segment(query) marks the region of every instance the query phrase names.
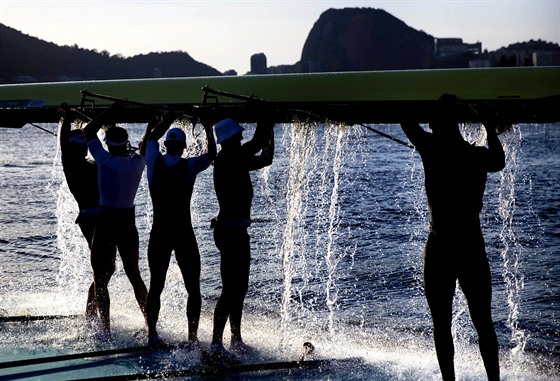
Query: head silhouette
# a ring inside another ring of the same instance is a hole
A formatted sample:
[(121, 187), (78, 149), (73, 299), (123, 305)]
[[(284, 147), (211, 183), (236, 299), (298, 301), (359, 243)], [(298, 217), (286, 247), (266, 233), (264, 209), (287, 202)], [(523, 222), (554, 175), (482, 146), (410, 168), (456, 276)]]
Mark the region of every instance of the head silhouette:
[(71, 151), (73, 155), (81, 157), (85, 157), (87, 154), (87, 146), (84, 134), (82, 130), (78, 129), (75, 129), (69, 132), (68, 139), (68, 151)]
[(242, 132), (245, 130), (234, 119), (228, 118), (223, 120), (222, 120), (215, 125), (215, 130), (217, 138), (217, 143), (222, 145), (235, 144), (239, 144), (242, 139)]
[(128, 135), (127, 131), (123, 127), (113, 126), (106, 130), (105, 135), (105, 141), (107, 145), (108, 149), (111, 154), (123, 156), (128, 154), (128, 148), (129, 144)]
[(183, 152), (186, 147), (186, 134), (182, 129), (178, 128), (173, 128), (168, 130), (164, 144), (169, 155), (176, 156), (182, 155)]
[(438, 100), (434, 109), (434, 112), (430, 120), (429, 126), (433, 133), (438, 134), (453, 134), (459, 131), (458, 128), (459, 115), (460, 115), (462, 106), (461, 106), (457, 97), (451, 94), (443, 94)]

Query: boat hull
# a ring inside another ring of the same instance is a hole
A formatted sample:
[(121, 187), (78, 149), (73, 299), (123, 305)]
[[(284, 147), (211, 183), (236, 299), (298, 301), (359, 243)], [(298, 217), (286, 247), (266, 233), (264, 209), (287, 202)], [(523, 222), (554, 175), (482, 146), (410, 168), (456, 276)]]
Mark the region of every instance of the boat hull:
[[(277, 75), (205, 77), (67, 82), (6, 85), (0, 86), (0, 125), (18, 127), (30, 122), (57, 122), (60, 117), (57, 108), (62, 103), (82, 108), (93, 115), (111, 105), (115, 98), (135, 101), (121, 111), (118, 118), (120, 122), (145, 122), (152, 116), (154, 108), (180, 110), (195, 118), (208, 117), (216, 119), (231, 116), (242, 122), (254, 122), (265, 113), (276, 122), (289, 122), (294, 120), (313, 121), (328, 120), (345, 123), (398, 123), (405, 117), (424, 122), (429, 120), (434, 111), (436, 101), (444, 93), (453, 94), (468, 104), (487, 102), (495, 106), (503, 120), (510, 123), (531, 122), (539, 123), (560, 121), (558, 106), (560, 98), (560, 67), (519, 67), (514, 68), (455, 69), (328, 73)], [(107, 95), (106, 99), (93, 96), (83, 97), (82, 90), (92, 93)], [(217, 90), (218, 95), (210, 91), (202, 91), (204, 87)], [(461, 119), (467, 121), (473, 116), (465, 115)], [(137, 107), (143, 104), (151, 107)]]

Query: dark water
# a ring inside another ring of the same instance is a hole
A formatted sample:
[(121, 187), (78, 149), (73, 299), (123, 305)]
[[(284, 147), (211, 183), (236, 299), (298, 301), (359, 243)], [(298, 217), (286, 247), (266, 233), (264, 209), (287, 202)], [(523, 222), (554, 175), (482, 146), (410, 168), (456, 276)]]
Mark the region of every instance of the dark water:
[[(253, 255), (251, 281), (244, 319), (247, 341), (279, 353), (288, 353), (303, 340), (312, 340), (323, 354), (336, 357), (359, 356), (380, 368), (388, 379), (438, 379), (439, 375), (431, 338), (431, 321), (422, 289), (422, 251), (427, 229), (427, 209), (423, 187), (423, 170), (417, 153), (359, 127), (353, 127), (277, 126), (277, 153), (272, 167), (255, 174), (254, 223), (251, 228)], [(521, 125), (502, 138), (508, 159), (506, 170), (489, 176), (481, 219), (494, 281), (493, 314), (501, 347), (503, 379), (514, 380), (559, 378), (560, 348), (560, 125)], [(0, 129), (0, 308), (2, 314), (81, 314), (85, 303), (85, 292), (91, 278), (87, 250), (75, 224), (76, 206), (64, 183), (55, 137), (28, 126), (22, 129)], [(212, 310), (220, 290), (219, 259), (207, 221), (218, 211), (209, 170), (199, 176), (193, 200), (193, 219), (202, 257), (203, 318), (201, 340), (210, 340)], [(484, 372), (463, 295), (459, 291), (454, 304), (454, 332), (456, 344), (457, 372), (461, 379), (484, 380)], [(164, 337), (185, 337), (184, 306), (185, 293), (177, 267), (170, 267), (159, 325)], [(142, 326), (141, 317), (120, 266), (111, 284), (113, 326), (119, 336)], [(144, 179), (137, 197), (137, 221), (141, 239), (141, 267), (146, 282), (150, 278), (145, 254), (152, 212)], [(16, 345), (34, 345), (32, 336), (16, 341), (6, 329), (0, 331), (0, 344), (9, 349)], [(374, 126), (405, 141), (399, 126)], [(464, 130), (470, 141), (478, 139), (478, 128), (471, 126)], [(142, 126), (128, 126), (134, 141), (140, 139)], [(47, 335), (43, 346), (53, 345), (51, 336)]]

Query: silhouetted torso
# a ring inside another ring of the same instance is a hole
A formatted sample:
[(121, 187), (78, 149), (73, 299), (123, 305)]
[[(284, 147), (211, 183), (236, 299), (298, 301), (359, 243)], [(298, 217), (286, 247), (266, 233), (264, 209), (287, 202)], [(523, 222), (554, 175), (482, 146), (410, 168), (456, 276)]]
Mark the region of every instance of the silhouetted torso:
[(235, 218), (250, 219), (250, 212), (253, 195), (253, 189), (249, 171), (253, 169), (254, 165), (253, 162), (259, 158), (252, 155), (242, 146), (223, 146), (215, 159), (214, 176), (214, 182), (216, 194), (219, 204), (219, 217), (226, 218)]
[(99, 201), (97, 166), (95, 162), (89, 160), (82, 155), (73, 153), (71, 149), (66, 149), (62, 154), (62, 162), (63, 168), (69, 189), (76, 200), (80, 209), (97, 208)]
[(417, 148), (424, 164), (426, 193), (430, 210), (430, 221), (434, 232), (443, 234), (455, 232), (460, 233), (462, 228), (477, 228), (479, 224), (479, 214), (482, 208), (488, 169), (486, 165), (488, 150), (484, 147), (476, 147), (464, 141), (449, 142), (441, 141), (442, 138), (427, 133), (418, 144)]

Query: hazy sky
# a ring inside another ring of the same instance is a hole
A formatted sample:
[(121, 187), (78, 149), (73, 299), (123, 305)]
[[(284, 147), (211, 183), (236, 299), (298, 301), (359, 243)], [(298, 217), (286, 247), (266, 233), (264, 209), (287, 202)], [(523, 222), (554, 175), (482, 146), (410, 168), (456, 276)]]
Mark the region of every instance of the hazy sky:
[(24, 33), (60, 45), (77, 45), (84, 48), (129, 56), (153, 52), (184, 51), (196, 60), (209, 65), (222, 72), (232, 68), (242, 75), (250, 69), (250, 56), (255, 53), (266, 53), (268, 66), (296, 63), (300, 58), (305, 39), (322, 12), (330, 8), (365, 7), (383, 9), (412, 27), (436, 37), (460, 37), (467, 43), (481, 42), (483, 49), (494, 50), (512, 43), (538, 39), (560, 44), (560, 0), (395, 0), (361, 1), (345, 0), (331, 1), (295, 0), (147, 0), (0, 0), (0, 22)]

